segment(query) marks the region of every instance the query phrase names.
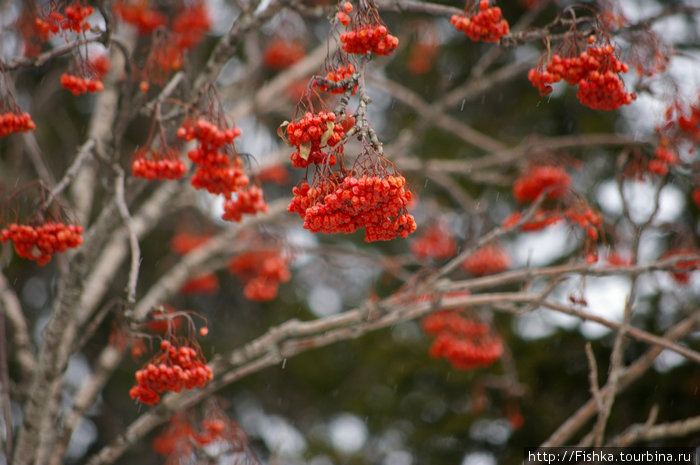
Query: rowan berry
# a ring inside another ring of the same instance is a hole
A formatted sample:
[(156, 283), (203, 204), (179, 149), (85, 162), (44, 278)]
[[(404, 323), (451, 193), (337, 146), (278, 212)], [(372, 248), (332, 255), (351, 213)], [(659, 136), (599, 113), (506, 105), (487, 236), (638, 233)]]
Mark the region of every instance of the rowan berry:
[(546, 197), (550, 199), (560, 197), (565, 194), (571, 183), (571, 179), (567, 172), (562, 168), (557, 166), (537, 166), (516, 180), (513, 186), (513, 193), (515, 198), (520, 202), (531, 202), (537, 199), (541, 194), (546, 192)]
[(497, 245), (493, 244), (489, 244), (478, 249), (466, 258), (461, 264), (461, 268), (476, 276), (483, 276), (498, 273), (507, 270), (511, 265), (510, 255), (504, 249)]
[(12, 133), (19, 133), (34, 130), (36, 126), (29, 113), (17, 111), (13, 112), (0, 113), (0, 137), (3, 137)]
[(13, 242), (15, 251), (20, 257), (35, 261), (42, 266), (48, 263), (54, 254), (65, 251), (69, 248), (76, 248), (83, 243), (83, 228), (79, 225), (67, 225), (63, 223), (50, 221), (37, 226), (25, 225), (14, 223), (0, 232), (0, 242)]
[(479, 4), (479, 10), (476, 14), (468, 15), (464, 14), (460, 15), (455, 14), (450, 19), (451, 24), (459, 31), (463, 31), (466, 36), (475, 41), (492, 42), (498, 42), (502, 36), (509, 34), (509, 24), (502, 16), (502, 10), (498, 7), (491, 7), (488, 0), (481, 0)]

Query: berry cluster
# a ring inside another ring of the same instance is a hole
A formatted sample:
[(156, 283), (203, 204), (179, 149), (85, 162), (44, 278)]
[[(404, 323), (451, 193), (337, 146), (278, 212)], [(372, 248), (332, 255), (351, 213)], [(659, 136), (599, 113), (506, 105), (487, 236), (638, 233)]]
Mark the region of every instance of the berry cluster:
[(291, 154), (290, 158), (294, 167), (304, 168), (311, 164), (323, 164), (334, 165), (337, 161), (332, 153), (323, 152), (322, 147), (332, 147), (341, 142), (344, 134), (343, 124), (336, 123), (335, 113), (322, 111), (316, 114), (307, 111), (303, 117), (288, 124), (286, 128), (287, 139), (290, 144), (296, 147), (297, 151)]
[(340, 36), (340, 40), (342, 44), (342, 48), (346, 53), (363, 55), (369, 52), (379, 55), (388, 55), (394, 52), (398, 44), (398, 38), (390, 34), (385, 26), (381, 24), (370, 24), (355, 28), (349, 31), (344, 31)]
[(327, 112), (323, 111), (316, 114), (307, 111), (303, 117), (288, 124), (286, 130), (288, 140), (290, 144), (296, 146), (299, 151), (304, 146), (308, 147), (309, 152), (319, 151), (323, 146), (334, 146), (341, 141), (344, 133), (342, 124), (336, 124), (336, 115), (332, 112)]
[(202, 387), (209, 381), (213, 379), (212, 369), (205, 364), (198, 346), (192, 347), (186, 344), (179, 345), (164, 339), (161, 343), (161, 353), (157, 355), (142, 368), (135, 373), (136, 385), (132, 387), (129, 393), (132, 398), (148, 405), (156, 405), (160, 399), (160, 394), (166, 391), (179, 392), (183, 389), (191, 389), (197, 387)]
[[(326, 74), (324, 79), (317, 79), (314, 83), (321, 91), (337, 94), (341, 94), (345, 92), (346, 89), (343, 85), (338, 87), (330, 85), (330, 83), (337, 83), (346, 79), (352, 78), (352, 77), (356, 72), (356, 67), (351, 63), (338, 66), (334, 69), (328, 71)], [(355, 82), (352, 92), (353, 96), (356, 92), (359, 84)]]
[(179, 179), (186, 173), (187, 169), (185, 163), (178, 158), (178, 152), (174, 150), (166, 148), (160, 151), (152, 149), (142, 148), (135, 153), (132, 168), (133, 176), (144, 178), (150, 181), (155, 179), (162, 180), (166, 179), (171, 180)]
[(354, 9), (353, 5), (349, 1), (345, 1), (342, 6), (342, 9), (339, 9), (338, 14), (337, 12), (336, 18), (342, 25), (347, 26), (351, 23), (351, 19), (349, 15)]
[(14, 112), (8, 112), (4, 113), (0, 113), (0, 137), (3, 137), (12, 133), (19, 133), (34, 130), (36, 127), (29, 113), (23, 112), (24, 113)]
[(495, 244), (489, 244), (480, 248), (466, 258), (461, 264), (462, 269), (476, 276), (483, 276), (498, 273), (507, 270), (511, 264), (510, 256), (503, 248)]
[(268, 205), (264, 199), (263, 192), (261, 188), (257, 186), (252, 186), (243, 190), (239, 190), (234, 198), (225, 199), (223, 206), (224, 213), (222, 215), (222, 219), (226, 221), (232, 221), (237, 222), (241, 221), (243, 214), (256, 215), (258, 212), (267, 213), (268, 209)]
[(232, 144), (235, 138), (241, 135), (240, 128), (234, 127), (225, 129), (200, 117), (196, 122), (188, 120), (184, 122), (177, 132), (177, 136), (188, 141), (197, 140), (198, 144), (196, 148), (188, 152), (189, 159), (198, 166), (190, 181), (193, 187), (200, 189), (204, 189), (213, 194), (220, 194), (229, 200), (232, 193), (244, 188), (249, 184), (249, 179), (243, 170), (243, 161), (237, 153), (232, 159), (226, 152), (221, 150), (226, 145)]
[[(528, 78), (534, 86), (538, 88), (543, 96), (549, 94), (552, 90), (551, 84), (563, 80), (570, 84), (578, 86), (577, 96), (582, 104), (598, 110), (614, 110), (625, 104), (629, 104), (635, 99), (637, 95), (625, 91), (624, 84), (619, 75), (628, 71), (628, 66), (614, 55), (615, 48), (610, 44), (599, 46), (591, 45), (577, 57), (563, 58), (555, 53), (543, 71), (536, 68), (531, 69), (528, 74)], [(595, 38), (591, 36), (589, 44), (594, 42)]]
[(351, 233), (361, 228), (365, 227), (365, 241), (390, 240), (398, 236), (405, 237), (416, 230), (416, 224), (412, 215), (406, 213), (405, 208), (411, 198), (411, 192), (405, 188), (406, 180), (402, 175), (378, 176), (363, 176), (357, 177), (346, 176), (337, 186), (327, 182), (320, 183), (317, 187), (310, 187), (306, 182), (293, 189), (294, 196), (288, 207), (288, 212), (296, 212), (304, 221), (303, 227), (313, 232), (336, 233)]
[(509, 23), (503, 18), (501, 9), (498, 7), (491, 7), (489, 0), (481, 0), (479, 3), (479, 11), (471, 16), (454, 14), (450, 20), (451, 24), (459, 31), (463, 31), (465, 35), (474, 41), (493, 42), (498, 42), (502, 36), (509, 34)]
[(20, 257), (35, 261), (42, 266), (48, 263), (51, 259), (53, 254), (65, 251), (68, 248), (77, 248), (83, 241), (82, 237), (83, 227), (79, 225), (68, 225), (57, 222), (48, 222), (38, 226), (22, 225), (14, 223), (0, 232), (0, 242), (13, 242), (15, 251)]
[(268, 44), (263, 54), (263, 64), (267, 67), (274, 70), (281, 70), (287, 68), (302, 59), (306, 54), (305, 48), (300, 42), (281, 39), (275, 39)]
[(598, 240), (599, 236), (599, 230), (602, 226), (602, 218), (600, 214), (595, 212), (588, 207), (578, 208), (571, 207), (565, 211), (564, 215), (571, 224), (577, 225), (586, 231), (589, 240), (594, 242)]
[(551, 199), (560, 197), (564, 195), (571, 184), (571, 179), (567, 172), (562, 168), (557, 166), (536, 166), (515, 181), (513, 188), (514, 197), (520, 202), (531, 202), (536, 200), (541, 194), (546, 193), (546, 198)]
[(654, 158), (649, 161), (648, 168), (649, 172), (662, 176), (665, 176), (668, 172), (669, 166), (677, 164), (679, 160), (678, 155), (670, 148), (663, 143), (656, 147), (654, 154)]
[[(216, 400), (210, 400), (206, 406), (206, 414), (199, 424), (194, 420), (194, 416), (187, 413), (177, 413), (171, 419), (167, 428), (152, 441), (152, 447), (155, 452), (161, 455), (167, 456), (166, 463), (174, 465), (188, 461), (194, 457), (206, 455), (209, 460), (217, 462), (219, 458), (229, 459), (240, 454), (248, 454), (248, 440), (245, 433), (236, 422), (227, 417), (224, 411)], [(237, 458), (230, 463), (254, 463), (247, 460), (241, 460)], [(215, 442), (215, 447), (209, 447), (204, 451), (200, 449)]]
[(172, 31), (174, 35), (174, 42), (176, 47), (181, 50), (190, 50), (200, 43), (206, 34), (211, 28), (211, 23), (207, 9), (205, 0), (195, 0), (186, 3), (182, 10), (177, 13), (172, 22)]
[(112, 3), (112, 7), (115, 14), (124, 21), (136, 27), (140, 35), (146, 35), (150, 34), (156, 29), (167, 24), (167, 18), (161, 13), (150, 7), (149, 2), (141, 0), (119, 0)]
[(94, 11), (93, 7), (89, 6), (85, 6), (80, 2), (76, 2), (65, 7), (63, 15), (57, 11), (51, 11), (43, 18), (35, 18), (35, 29), (41, 40), (46, 41), (52, 34), (56, 34), (62, 30), (80, 33), (87, 31), (90, 27), (86, 20)]
[(99, 92), (104, 90), (104, 86), (101, 80), (99, 79), (87, 77), (83, 77), (67, 73), (63, 73), (61, 76), (61, 86), (70, 91), (76, 96), (86, 92), (94, 93), (95, 92)]
[(411, 251), (416, 258), (420, 260), (424, 260), (428, 258), (439, 260), (449, 258), (455, 255), (457, 251), (457, 247), (454, 235), (451, 229), (446, 225), (442, 223), (436, 223), (430, 227), (426, 228), (422, 234), (411, 243), (410, 247)]
[(306, 153), (301, 151), (294, 151), (290, 156), (291, 163), (294, 168), (305, 168), (311, 165), (324, 165), (333, 166), (337, 164), (337, 160), (333, 152), (328, 152), (321, 150), (312, 151), (306, 155), (306, 159), (302, 155), (302, 153)]
[(287, 266), (288, 260), (276, 249), (269, 249), (260, 251), (246, 252), (238, 255), (231, 260), (228, 267), (229, 272), (244, 282), (244, 296), (250, 300), (263, 302), (274, 299), (277, 295), (279, 283), (291, 280), (291, 274)]
[(424, 318), (421, 324), (425, 332), (436, 337), (429, 350), (431, 357), (436, 358), (442, 357), (447, 359), (455, 368), (465, 370), (488, 366), (500, 358), (503, 352), (501, 337), (489, 335), (490, 327), (483, 323), (473, 321), (461, 315), (456, 311), (440, 311)]

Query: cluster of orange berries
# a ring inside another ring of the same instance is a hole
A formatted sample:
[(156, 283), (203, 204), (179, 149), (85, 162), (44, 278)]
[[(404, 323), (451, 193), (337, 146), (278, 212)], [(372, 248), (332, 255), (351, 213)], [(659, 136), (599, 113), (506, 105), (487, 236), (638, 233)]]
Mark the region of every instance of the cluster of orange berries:
[(223, 206), (224, 213), (222, 215), (222, 219), (229, 221), (239, 222), (244, 214), (254, 215), (260, 212), (267, 213), (268, 206), (264, 198), (263, 192), (261, 188), (257, 186), (251, 186), (246, 189), (238, 191), (234, 197), (225, 200)]
[(654, 158), (649, 161), (648, 168), (650, 172), (664, 177), (668, 172), (669, 166), (678, 163), (679, 160), (677, 154), (669, 147), (663, 143), (656, 147), (654, 154)]
[[(324, 79), (314, 81), (314, 85), (318, 87), (321, 91), (337, 94), (341, 94), (345, 92), (346, 88), (342, 86), (338, 87), (333, 87), (328, 84), (332, 82), (337, 83), (343, 80), (351, 78), (356, 72), (356, 67), (351, 63), (339, 66), (332, 70), (328, 71)], [(358, 82), (353, 85), (352, 96), (357, 92)]]
[(45, 18), (35, 18), (35, 30), (42, 41), (47, 40), (51, 34), (56, 34), (61, 30), (81, 33), (89, 29), (89, 25), (86, 20), (94, 11), (93, 7), (89, 6), (85, 6), (79, 1), (65, 7), (63, 15), (57, 11), (52, 11), (47, 14)]
[(498, 42), (502, 36), (509, 34), (509, 23), (503, 18), (501, 9), (498, 7), (491, 7), (489, 0), (481, 0), (479, 3), (479, 11), (471, 16), (454, 14), (450, 20), (451, 24), (459, 31), (463, 31), (465, 35), (474, 41), (493, 42)]
[(490, 328), (487, 324), (471, 320), (461, 315), (458, 311), (443, 310), (427, 316), (422, 320), (421, 325), (425, 332), (436, 337), (428, 351), (433, 358), (446, 358), (456, 369), (469, 370), (479, 367), (489, 366), (501, 357), (503, 350), (502, 342), (499, 336), (490, 335)]
[(461, 268), (475, 276), (482, 276), (499, 273), (510, 268), (511, 262), (509, 254), (501, 246), (494, 244), (488, 244), (478, 249), (464, 260), (461, 264)]
[(385, 26), (381, 24), (368, 24), (348, 31), (344, 31), (340, 36), (343, 51), (347, 53), (363, 55), (369, 52), (378, 55), (388, 55), (394, 52), (398, 44), (398, 38), (390, 34)]
[(531, 202), (536, 200), (541, 194), (546, 192), (546, 198), (551, 199), (560, 197), (565, 194), (571, 183), (571, 179), (567, 172), (560, 166), (544, 165), (534, 167), (528, 172), (516, 180), (513, 187), (513, 193), (515, 198), (520, 202)]
[(306, 50), (300, 42), (281, 39), (275, 39), (268, 44), (263, 54), (263, 64), (267, 67), (274, 70), (281, 70), (287, 68), (302, 59), (306, 54)]
[(337, 19), (342, 25), (347, 26), (350, 24), (351, 20), (350, 15), (354, 9), (353, 5), (349, 1), (345, 1), (342, 5), (342, 9), (339, 10), (336, 16)]
[(100, 92), (104, 90), (103, 82), (99, 79), (87, 77), (83, 77), (67, 73), (63, 73), (61, 76), (61, 86), (73, 93), (75, 96), (88, 92), (92, 93), (96, 92)]
[(132, 387), (129, 393), (132, 398), (148, 405), (156, 405), (160, 399), (160, 394), (166, 391), (179, 392), (183, 389), (191, 389), (197, 387), (202, 387), (213, 378), (212, 370), (204, 362), (198, 346), (194, 347), (184, 344), (179, 346), (167, 340), (162, 340), (161, 345), (162, 352), (157, 355), (142, 368), (135, 373), (136, 385)]
[(150, 8), (147, 1), (140, 1), (120, 0), (113, 2), (112, 8), (115, 14), (124, 21), (135, 26), (141, 35), (145, 35), (149, 34), (159, 27), (164, 26), (168, 19), (162, 14), (154, 9)]
[[(534, 68), (529, 71), (528, 78), (534, 86), (538, 88), (543, 96), (549, 94), (552, 90), (551, 84), (563, 80), (570, 84), (578, 86), (577, 96), (582, 104), (598, 110), (614, 110), (625, 104), (630, 104), (637, 96), (633, 93), (626, 93), (624, 84), (619, 75), (628, 71), (628, 66), (614, 55), (615, 48), (610, 44), (600, 46), (589, 45), (586, 50), (577, 57), (564, 58), (556, 54), (552, 56), (550, 62), (546, 64), (544, 71)], [(595, 37), (591, 36), (587, 42), (592, 45), (595, 41)]]
[(23, 112), (24, 113), (14, 112), (9, 112), (5, 113), (0, 113), (0, 137), (6, 136), (12, 133), (19, 133), (34, 130), (36, 127), (29, 113)]
[(223, 410), (216, 401), (210, 401), (206, 408), (207, 412), (198, 426), (194, 421), (193, 416), (186, 413), (177, 413), (171, 419), (167, 428), (152, 441), (152, 447), (155, 452), (161, 455), (168, 456), (166, 463), (182, 463), (183, 459), (197, 456), (197, 450), (215, 442), (217, 447), (207, 449), (206, 454), (209, 459), (220, 457), (230, 458), (233, 453), (241, 453), (247, 446), (248, 441), (245, 433), (236, 422), (228, 418)]
[(241, 135), (240, 128), (235, 127), (224, 129), (200, 117), (196, 122), (189, 120), (185, 121), (177, 131), (177, 136), (188, 141), (196, 140), (198, 144), (196, 148), (188, 152), (189, 159), (198, 166), (190, 181), (193, 186), (198, 189), (204, 189), (213, 194), (222, 194), (226, 199), (230, 199), (232, 193), (244, 188), (249, 185), (249, 179), (243, 170), (243, 161), (239, 155), (235, 154), (232, 160), (226, 152), (221, 150), (225, 145), (232, 144), (235, 138)]
[(212, 27), (205, 0), (195, 0), (186, 3), (173, 19), (171, 28), (174, 35), (174, 45), (181, 50), (188, 50), (193, 48), (201, 42), (207, 32)]
[(296, 147), (297, 151), (291, 154), (292, 167), (304, 168), (311, 164), (323, 164), (334, 165), (336, 161), (335, 156), (322, 150), (322, 148), (335, 146), (342, 141), (344, 133), (343, 125), (336, 123), (336, 115), (332, 112), (322, 111), (316, 114), (308, 112), (301, 118), (288, 124), (286, 128), (287, 139), (290, 144)]
[(173, 149), (165, 148), (161, 150), (156, 150), (145, 148), (141, 148), (135, 153), (135, 157), (132, 163), (132, 168), (133, 176), (144, 178), (150, 181), (155, 179), (162, 180), (166, 179), (171, 180), (179, 179), (186, 173), (187, 169), (185, 163), (178, 158), (178, 152)]
[(417, 259), (422, 260), (429, 258), (438, 260), (449, 258), (455, 255), (457, 251), (457, 247), (454, 235), (450, 228), (442, 223), (437, 223), (429, 227), (423, 229), (423, 233), (411, 243), (410, 248), (412, 253)]
[(360, 176), (359, 178), (348, 176), (336, 185), (327, 180), (312, 188), (306, 182), (293, 189), (294, 196), (288, 207), (288, 212), (296, 212), (304, 221), (303, 227), (313, 232), (336, 233), (351, 233), (361, 228), (365, 227), (365, 241), (390, 240), (399, 236), (405, 238), (417, 228), (413, 215), (406, 213), (405, 209), (411, 198), (410, 190), (405, 189), (406, 181), (400, 174), (390, 176)]
[(280, 251), (276, 249), (269, 249), (260, 251), (246, 252), (238, 255), (231, 260), (228, 267), (229, 272), (244, 282), (244, 296), (250, 300), (262, 302), (274, 299), (278, 294), (279, 283), (291, 280), (291, 274), (287, 266), (287, 261)]
[(53, 254), (65, 251), (69, 248), (77, 248), (83, 241), (82, 235), (83, 227), (79, 225), (68, 225), (58, 222), (47, 222), (39, 226), (23, 225), (13, 223), (7, 228), (0, 231), (0, 242), (13, 242), (15, 251), (20, 257), (35, 261), (42, 266), (48, 263), (51, 259)]
[(600, 214), (595, 212), (589, 208), (583, 208), (582, 211), (572, 207), (567, 209), (564, 214), (571, 224), (575, 224), (585, 230), (589, 240), (596, 242), (599, 238), (599, 230), (602, 226), (602, 218)]
[(344, 133), (342, 125), (336, 123), (336, 115), (332, 112), (321, 111), (317, 114), (310, 112), (306, 112), (302, 118), (288, 124), (286, 130), (289, 143), (299, 148), (304, 145), (310, 146), (311, 152), (316, 151), (325, 146), (333, 146), (341, 141)]

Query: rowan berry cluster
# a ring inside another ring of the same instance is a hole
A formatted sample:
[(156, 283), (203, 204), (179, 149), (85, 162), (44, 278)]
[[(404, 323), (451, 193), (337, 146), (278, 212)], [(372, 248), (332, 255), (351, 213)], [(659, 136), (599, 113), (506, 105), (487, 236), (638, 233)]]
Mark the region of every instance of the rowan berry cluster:
[(287, 266), (288, 261), (278, 249), (268, 249), (259, 251), (245, 252), (234, 257), (228, 265), (228, 271), (244, 282), (244, 296), (250, 300), (262, 302), (274, 299), (277, 295), (279, 284), (291, 280), (291, 274)]
[(224, 213), (222, 215), (222, 219), (229, 221), (239, 222), (244, 214), (254, 215), (260, 212), (267, 213), (268, 209), (268, 205), (264, 199), (263, 192), (261, 188), (257, 186), (251, 186), (246, 189), (239, 190), (234, 197), (225, 200), (223, 206)]
[(300, 60), (306, 55), (306, 51), (303, 45), (297, 41), (281, 39), (275, 39), (268, 44), (263, 54), (263, 64), (267, 67), (274, 70), (281, 70), (287, 68)]
[(414, 240), (410, 245), (411, 251), (416, 258), (420, 260), (424, 260), (428, 258), (437, 260), (449, 258), (455, 255), (457, 251), (457, 246), (453, 232), (446, 224), (439, 222), (424, 229), (422, 234)]
[(460, 15), (455, 14), (450, 19), (451, 24), (459, 31), (463, 31), (465, 35), (474, 41), (493, 42), (498, 42), (502, 36), (509, 34), (509, 23), (503, 18), (501, 9), (498, 7), (492, 7), (489, 0), (480, 0), (479, 5), (479, 10), (476, 14), (468, 15), (464, 14)]
[(179, 392), (183, 389), (191, 389), (197, 387), (203, 387), (209, 381), (213, 379), (212, 369), (206, 365), (198, 345), (191, 346), (186, 342), (180, 344), (176, 341), (162, 340), (161, 345), (161, 352), (152, 359), (141, 369), (136, 372), (136, 385), (132, 387), (129, 393), (132, 398), (148, 405), (157, 405), (160, 399), (160, 394), (166, 391)]
[(296, 212), (304, 221), (303, 227), (313, 232), (336, 233), (351, 233), (361, 228), (365, 227), (365, 241), (390, 240), (398, 236), (405, 237), (416, 230), (416, 224), (412, 215), (406, 213), (405, 208), (411, 198), (410, 190), (405, 189), (406, 181), (402, 175), (376, 176), (363, 176), (356, 177), (348, 176), (336, 184), (325, 181), (314, 187), (304, 183), (293, 189), (294, 196), (288, 207), (288, 212)]
[(12, 112), (0, 113), (0, 137), (6, 136), (12, 133), (19, 133), (34, 130), (36, 126), (28, 112)]
[(602, 226), (602, 218), (600, 214), (595, 212), (590, 208), (585, 205), (580, 205), (576, 207), (570, 207), (565, 211), (564, 215), (571, 224), (580, 226), (586, 233), (589, 240), (594, 242), (598, 240), (600, 235), (599, 230)]
[(543, 71), (537, 68), (531, 69), (528, 74), (528, 78), (534, 86), (538, 88), (542, 96), (549, 94), (552, 90), (551, 84), (563, 80), (570, 84), (578, 86), (577, 96), (581, 103), (597, 110), (614, 110), (625, 104), (630, 104), (637, 96), (633, 93), (627, 93), (619, 74), (628, 72), (628, 66), (614, 55), (615, 49), (612, 44), (598, 45), (592, 45), (595, 41), (595, 37), (591, 36), (588, 41), (589, 45), (580, 55), (566, 58), (556, 54), (552, 56), (550, 62), (545, 65)]
[[(188, 413), (177, 413), (171, 419), (167, 428), (152, 441), (152, 447), (155, 452), (161, 455), (168, 456), (166, 463), (174, 465), (189, 462), (197, 455), (195, 451), (215, 442), (217, 447), (207, 449), (205, 453), (208, 458), (216, 461), (216, 458), (229, 458), (240, 452), (248, 454), (252, 453), (248, 448), (248, 440), (245, 433), (236, 422), (227, 417), (225, 413), (216, 400), (210, 400), (206, 406), (206, 413), (198, 425), (193, 416)], [(239, 463), (238, 459), (233, 462)]]
[(161, 150), (149, 149), (147, 147), (139, 149), (135, 152), (132, 164), (132, 172), (134, 177), (139, 177), (144, 178), (150, 181), (155, 179), (162, 180), (166, 179), (171, 180), (179, 179), (186, 173), (187, 169), (185, 163), (178, 158), (178, 151), (169, 148), (165, 148)]
[(73, 93), (75, 96), (88, 92), (92, 93), (96, 92), (100, 92), (104, 90), (103, 82), (99, 79), (88, 77), (83, 77), (67, 73), (63, 73), (61, 76), (61, 86)]
[(174, 37), (174, 42), (176, 47), (181, 50), (191, 50), (201, 42), (205, 35), (211, 28), (211, 24), (205, 0), (195, 0), (186, 3), (173, 19), (171, 27)]
[(510, 268), (511, 264), (511, 260), (507, 251), (497, 244), (488, 244), (478, 249), (466, 258), (461, 264), (461, 268), (475, 276), (482, 276), (499, 273)]
[(94, 11), (93, 7), (89, 6), (84, 6), (79, 0), (65, 7), (63, 14), (57, 11), (51, 11), (42, 18), (38, 17), (35, 20), (36, 30), (42, 40), (47, 41), (51, 34), (56, 34), (61, 31), (72, 31), (78, 33), (86, 32), (90, 27), (86, 20)]
[(346, 53), (363, 55), (369, 52), (377, 55), (384, 56), (389, 55), (394, 52), (398, 44), (398, 38), (390, 34), (385, 26), (381, 24), (367, 24), (341, 33), (340, 40), (342, 44), (342, 48)]
[(531, 168), (529, 171), (515, 181), (513, 188), (514, 197), (520, 202), (531, 202), (536, 200), (545, 192), (546, 198), (551, 199), (562, 197), (567, 191), (571, 184), (571, 178), (563, 168), (558, 166), (545, 165)]
[(443, 310), (427, 316), (422, 320), (421, 325), (425, 332), (436, 337), (428, 351), (433, 358), (446, 358), (456, 369), (469, 370), (479, 367), (489, 366), (501, 357), (503, 350), (502, 342), (499, 336), (490, 335), (490, 327), (486, 324), (468, 319), (457, 311)]
[(196, 122), (191, 120), (185, 121), (177, 131), (177, 136), (188, 141), (196, 140), (198, 144), (196, 148), (188, 152), (188, 157), (198, 167), (190, 181), (193, 186), (198, 189), (204, 189), (213, 194), (222, 194), (226, 199), (230, 199), (232, 193), (244, 188), (249, 184), (249, 179), (243, 170), (243, 161), (238, 153), (234, 153), (232, 158), (223, 150), (224, 146), (232, 144), (235, 138), (242, 134), (238, 127), (223, 128), (203, 118), (199, 118)]
[(151, 33), (158, 28), (167, 24), (167, 17), (150, 6), (148, 1), (138, 0), (118, 0), (112, 3), (112, 9), (116, 16), (120, 18), (125, 22), (130, 24), (136, 27), (140, 35), (146, 35)]
[(321, 111), (317, 114), (310, 112), (306, 112), (303, 117), (288, 124), (286, 130), (288, 140), (290, 144), (296, 146), (301, 151), (303, 147), (307, 147), (310, 152), (315, 152), (326, 146), (334, 146), (342, 140), (344, 132), (342, 124), (336, 124), (336, 115), (332, 112)]
[(349, 1), (345, 1), (342, 5), (342, 8), (340, 8), (336, 16), (336, 18), (342, 25), (347, 26), (350, 24), (351, 20), (350, 15), (354, 9), (353, 5)]
[[(351, 63), (346, 63), (348, 64), (338, 66), (334, 69), (329, 70), (326, 74), (324, 79), (319, 79), (314, 81), (314, 85), (318, 87), (321, 91), (337, 94), (343, 94), (347, 88), (344, 86), (337, 87), (329, 85), (331, 83), (337, 83), (346, 79), (350, 79), (356, 72), (355, 66)], [(356, 81), (352, 91), (352, 95), (355, 95), (358, 85)]]
[(83, 243), (83, 227), (79, 225), (68, 225), (58, 222), (49, 221), (38, 226), (13, 223), (7, 228), (0, 231), (0, 242), (13, 242), (15, 251), (20, 257), (35, 261), (42, 266), (48, 263), (54, 254), (65, 251), (69, 248), (76, 248)]

